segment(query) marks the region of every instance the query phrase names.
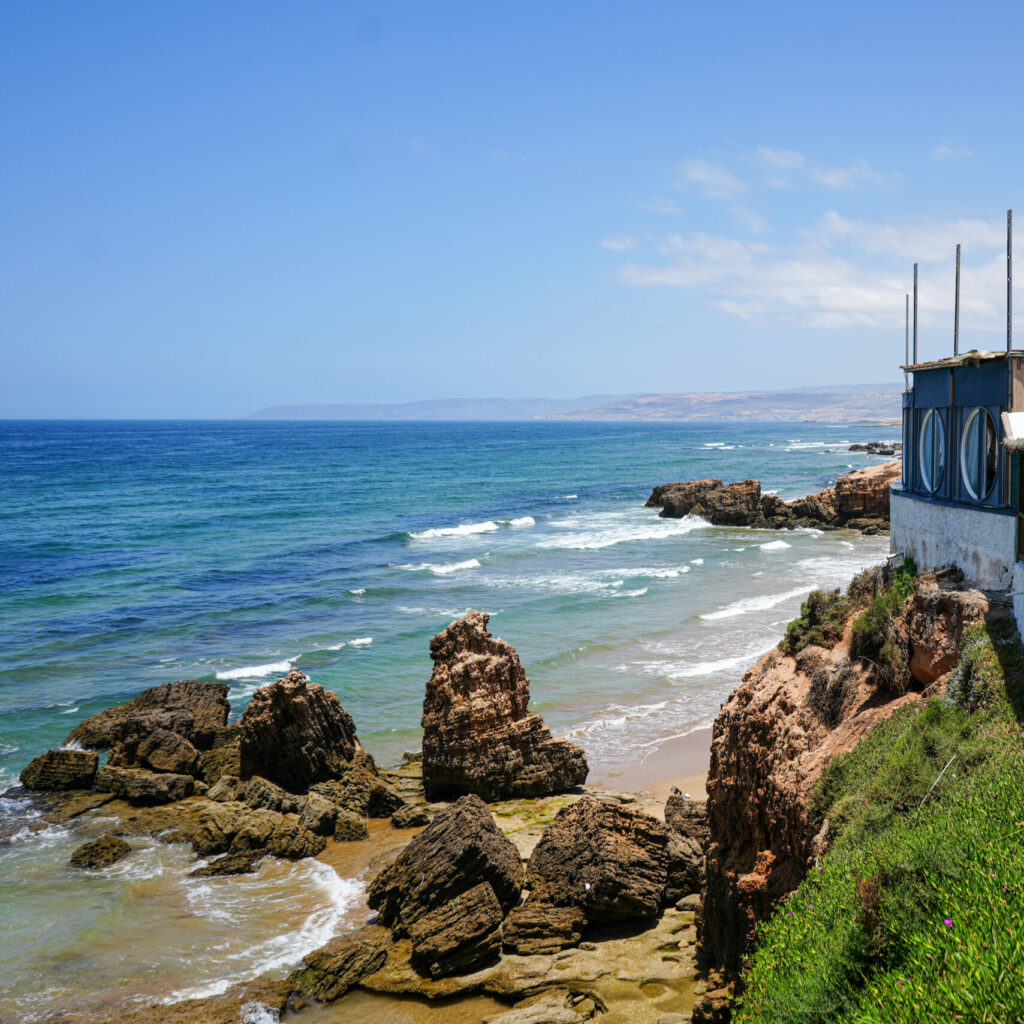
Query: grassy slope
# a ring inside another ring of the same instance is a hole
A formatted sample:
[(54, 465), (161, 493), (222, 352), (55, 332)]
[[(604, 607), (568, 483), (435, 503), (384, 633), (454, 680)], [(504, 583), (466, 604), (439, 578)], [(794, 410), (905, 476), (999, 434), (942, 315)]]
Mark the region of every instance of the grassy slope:
[[(811, 807), (819, 823), (828, 818), (834, 839), (829, 853), (758, 933), (757, 950), (745, 974), (747, 989), (734, 1019), (739, 1024), (809, 1024), (813, 1022), (1001, 1022), (1024, 1020), (1024, 743), (1019, 723), (1024, 717), (1024, 652), (1013, 620), (1005, 619), (970, 628), (965, 638), (960, 664), (947, 696), (907, 707), (879, 726), (850, 753), (836, 760), (818, 782)], [(942, 780), (930, 789), (952, 757)]]

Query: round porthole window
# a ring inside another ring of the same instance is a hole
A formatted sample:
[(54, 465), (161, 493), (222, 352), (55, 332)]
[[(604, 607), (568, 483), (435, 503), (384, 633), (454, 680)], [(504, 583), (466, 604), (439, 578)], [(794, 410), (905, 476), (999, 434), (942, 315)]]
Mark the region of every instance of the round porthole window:
[(993, 489), (997, 473), (997, 437), (994, 422), (989, 412), (981, 407), (971, 412), (964, 426), (960, 450), (962, 478), (969, 493), (976, 500), (985, 500)]
[(943, 480), (945, 459), (945, 440), (943, 423), (936, 410), (928, 410), (922, 421), (920, 439), (920, 467), (923, 485), (927, 491), (934, 492), (939, 488)]

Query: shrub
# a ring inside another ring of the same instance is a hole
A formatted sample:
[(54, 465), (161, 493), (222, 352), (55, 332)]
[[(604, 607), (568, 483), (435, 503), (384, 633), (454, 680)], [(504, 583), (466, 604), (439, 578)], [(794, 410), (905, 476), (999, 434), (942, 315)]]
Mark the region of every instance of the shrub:
[(786, 654), (795, 655), (808, 646), (815, 645), (832, 649), (841, 639), (850, 608), (848, 599), (836, 589), (831, 591), (814, 590), (802, 604), (800, 616), (789, 624), (786, 634), (780, 646)]
[(811, 709), (824, 724), (831, 727), (838, 723), (852, 702), (856, 691), (857, 670), (851, 663), (846, 662), (838, 666), (824, 665), (815, 672), (809, 689), (808, 702)]

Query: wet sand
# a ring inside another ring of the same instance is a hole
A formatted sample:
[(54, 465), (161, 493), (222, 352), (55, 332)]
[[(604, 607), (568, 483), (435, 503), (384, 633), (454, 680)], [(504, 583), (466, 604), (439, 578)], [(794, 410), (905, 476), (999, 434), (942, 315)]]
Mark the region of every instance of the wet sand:
[(674, 785), (696, 799), (706, 798), (706, 779), (709, 766), (712, 729), (708, 727), (680, 737), (673, 737), (660, 745), (645, 759), (625, 770), (609, 772), (598, 769), (591, 772), (587, 785), (656, 797), (663, 804)]

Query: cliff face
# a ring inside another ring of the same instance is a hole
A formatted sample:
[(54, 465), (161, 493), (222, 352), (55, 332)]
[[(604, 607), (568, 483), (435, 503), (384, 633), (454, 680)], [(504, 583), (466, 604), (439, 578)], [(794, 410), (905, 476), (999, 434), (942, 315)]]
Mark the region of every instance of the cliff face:
[(750, 947), (755, 925), (769, 916), (776, 902), (794, 890), (820, 850), (821, 842), (808, 818), (807, 800), (814, 783), (832, 758), (853, 748), (867, 732), (904, 704), (941, 691), (947, 673), (956, 664), (956, 653), (964, 627), (985, 617), (989, 606), (981, 592), (958, 590), (955, 582), (927, 574), (917, 577), (912, 592), (898, 610), (888, 632), (909, 674), (900, 687), (880, 684), (872, 664), (850, 659), (851, 632), (857, 613), (849, 616), (842, 639), (832, 650), (811, 646), (790, 657), (777, 648), (748, 671), (721, 711), (714, 724), (708, 791), (710, 838), (706, 869), (707, 883), (699, 927), (705, 962), (736, 972)]
[(762, 494), (760, 482), (756, 480), (740, 481), (726, 486), (721, 479), (713, 478), (703, 480), (671, 483), (655, 487), (646, 503), (647, 507), (661, 507), (661, 517), (678, 518), (691, 514), (704, 518), (716, 525), (780, 528), (810, 526), (826, 529), (849, 527), (875, 533), (886, 526), (889, 518), (889, 486), (901, 477), (901, 462), (896, 461), (856, 471), (839, 478), (834, 486), (804, 498), (787, 503), (774, 495)]

